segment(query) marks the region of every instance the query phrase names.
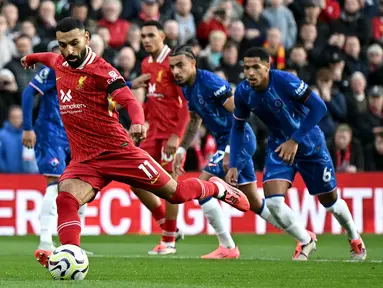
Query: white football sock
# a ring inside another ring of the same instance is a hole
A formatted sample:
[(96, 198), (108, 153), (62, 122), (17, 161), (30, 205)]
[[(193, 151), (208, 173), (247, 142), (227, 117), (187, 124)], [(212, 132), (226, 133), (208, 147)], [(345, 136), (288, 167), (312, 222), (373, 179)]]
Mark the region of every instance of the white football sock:
[(85, 222), (85, 212), (87, 205), (88, 204), (84, 204), (84, 205), (80, 207), (78, 212), (80, 219), (80, 221), (83, 227), (84, 223), (85, 224), (84, 220)]
[(273, 215), (271, 213), (266, 204), (266, 202), (264, 198), (263, 200), (263, 205), (262, 209), (259, 214), (258, 212), (257, 215), (258, 215), (267, 222), (268, 222), (278, 229), (282, 229), (275, 219)]
[(56, 198), (58, 194), (58, 189), (57, 184), (47, 186), (46, 191), (44, 196), (41, 210), (40, 215), (40, 224), (41, 228), (40, 237), (40, 243), (42, 242), (48, 244), (52, 244), (52, 229), (54, 225), (54, 221), (56, 218), (57, 211), (56, 204)]
[(311, 241), (311, 237), (307, 231), (303, 226), (298, 220), (294, 211), (290, 207), (285, 204), (285, 198), (281, 196), (269, 198), (266, 199), (266, 204), (268, 207), (275, 220), (283, 230), (292, 236), (300, 243), (304, 245), (309, 243)]
[(346, 203), (343, 199), (337, 199), (337, 201), (331, 206), (325, 208), (328, 212), (332, 213), (339, 223), (346, 231), (350, 240), (355, 240), (360, 238), (351, 214), (348, 207)]
[(205, 215), (208, 220), (210, 225), (214, 228), (220, 244), (221, 245), (227, 248), (235, 248), (235, 244), (224, 222), (224, 216), (223, 211), (217, 200), (212, 197), (210, 200), (202, 204), (201, 207)]

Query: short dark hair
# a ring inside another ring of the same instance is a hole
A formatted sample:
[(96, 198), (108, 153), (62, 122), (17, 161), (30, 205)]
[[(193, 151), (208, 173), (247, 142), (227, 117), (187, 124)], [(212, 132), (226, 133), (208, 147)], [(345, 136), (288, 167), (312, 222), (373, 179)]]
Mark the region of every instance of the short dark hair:
[(145, 22), (144, 23), (142, 26), (143, 27), (149, 26), (153, 26), (158, 27), (156, 28), (160, 31), (163, 31), (164, 29), (163, 25), (159, 22), (154, 20), (149, 20)]
[(65, 18), (64, 18), (57, 24), (56, 28), (56, 32), (63, 32), (63, 33), (71, 31), (71, 30), (78, 29), (82, 31), (85, 31), (85, 28), (82, 22), (71, 17), (67, 17)]
[(26, 34), (23, 33), (19, 35), (18, 34), (17, 39), (16, 37), (14, 41), (16, 42), (21, 39), (24, 38), (26, 38), (30, 40), (31, 42), (32, 39)]
[(230, 40), (228, 40), (224, 45), (223, 50), (234, 48), (236, 48), (238, 51), (238, 47), (236, 43)]
[(259, 47), (255, 47), (247, 50), (244, 54), (244, 58), (253, 58), (257, 57), (260, 58), (261, 61), (264, 61), (268, 63), (270, 62), (270, 56), (268, 52), (264, 49)]
[(180, 45), (182, 46), (178, 46), (171, 52), (170, 57), (172, 57), (180, 55), (184, 55), (189, 58), (195, 60), (196, 60), (196, 57), (193, 51), (191, 46), (185, 45)]

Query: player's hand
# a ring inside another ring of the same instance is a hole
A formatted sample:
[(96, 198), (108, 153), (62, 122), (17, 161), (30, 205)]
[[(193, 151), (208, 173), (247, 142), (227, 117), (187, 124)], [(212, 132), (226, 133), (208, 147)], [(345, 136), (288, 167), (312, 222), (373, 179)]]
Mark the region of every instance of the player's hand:
[(136, 89), (144, 87), (147, 87), (147, 83), (150, 79), (151, 78), (151, 74), (147, 73), (148, 74), (143, 74), (131, 81), (132, 85), (132, 89)]
[(34, 131), (32, 130), (28, 131), (23, 131), (22, 138), (22, 142), (24, 146), (30, 149), (34, 148), (36, 141), (36, 135)]
[(130, 136), (136, 144), (138, 144), (142, 141), (146, 139), (146, 132), (147, 130), (145, 126), (140, 124), (132, 124), (129, 130), (129, 134)]
[(26, 59), (26, 57), (29, 55), (22, 57), (20, 61), (21, 63), (21, 64), (25, 70), (30, 69), (35, 69), (35, 64), (28, 66)]
[(164, 153), (165, 153), (169, 156), (170, 155), (174, 155), (179, 144), (179, 137), (177, 135), (173, 134), (172, 134), (168, 140), (165, 146)]
[(225, 177), (225, 181), (231, 185), (235, 187), (237, 186), (238, 173), (238, 169), (233, 167), (229, 169)]
[(292, 165), (294, 161), (298, 148), (298, 143), (297, 143), (292, 139), (290, 139), (280, 145), (275, 151), (283, 161)]
[(230, 162), (230, 155), (229, 153), (225, 153), (223, 160), (223, 165), (224, 173), (226, 173), (228, 171)]
[(174, 160), (173, 169), (175, 176), (179, 176), (185, 173), (184, 168), (183, 170), (183, 166), (185, 159), (185, 154), (183, 153), (177, 153)]

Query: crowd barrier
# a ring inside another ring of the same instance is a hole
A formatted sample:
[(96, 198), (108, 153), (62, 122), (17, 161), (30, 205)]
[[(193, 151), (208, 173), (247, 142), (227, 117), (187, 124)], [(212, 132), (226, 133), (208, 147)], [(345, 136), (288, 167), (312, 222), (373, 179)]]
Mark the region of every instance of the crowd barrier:
[[(131, 191), (128, 185), (113, 182), (102, 190), (93, 202), (88, 204), (82, 235), (98, 235), (102, 234), (117, 235), (132, 233), (139, 233), (148, 234), (161, 232), (158, 226), (153, 220), (149, 211), (145, 208)], [(45, 188), (45, 179), (39, 175), (18, 175), (0, 174), (0, 235), (17, 235), (38, 234), (39, 228), (39, 213)], [(359, 231), (364, 233), (383, 234), (383, 173), (368, 173), (346, 174), (337, 174), (339, 193), (349, 206)], [(318, 202), (316, 198), (310, 196), (300, 176), (298, 174), (288, 194), (287, 201), (291, 208), (296, 211), (307, 228), (318, 234), (325, 233), (339, 234), (343, 231), (337, 222)], [(225, 219), (232, 233), (253, 233), (257, 234), (278, 233), (279, 231), (251, 212), (243, 213), (223, 203)], [(207, 222), (196, 200), (180, 205), (178, 221), (178, 227), (188, 235), (204, 233), (213, 234), (213, 229)], [(258, 172), (258, 191), (264, 193), (261, 187), (262, 175)], [(199, 173), (187, 173), (180, 178), (191, 177), (198, 177)]]

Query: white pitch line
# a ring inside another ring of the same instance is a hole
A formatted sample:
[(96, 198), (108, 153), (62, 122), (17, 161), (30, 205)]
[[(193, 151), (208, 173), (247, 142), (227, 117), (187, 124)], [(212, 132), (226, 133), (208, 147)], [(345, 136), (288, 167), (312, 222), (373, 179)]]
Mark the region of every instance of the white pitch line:
[[(108, 255), (96, 254), (88, 257), (93, 258), (110, 258), (133, 259), (150, 259), (159, 258), (166, 259), (164, 258), (173, 259), (201, 259), (200, 257), (194, 256), (157, 256), (135, 255)], [(383, 260), (370, 260), (360, 261), (356, 260), (328, 259), (309, 259), (308, 262), (329, 262), (352, 263), (373, 263), (382, 264)], [(242, 257), (237, 260), (249, 260), (272, 261), (292, 261), (288, 259), (274, 258), (250, 257), (249, 257)]]

